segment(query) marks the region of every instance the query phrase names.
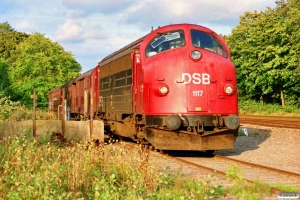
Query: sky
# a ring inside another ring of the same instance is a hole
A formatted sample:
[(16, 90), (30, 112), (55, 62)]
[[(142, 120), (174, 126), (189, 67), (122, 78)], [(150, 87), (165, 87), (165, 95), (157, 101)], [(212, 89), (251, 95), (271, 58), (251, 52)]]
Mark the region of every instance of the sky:
[(196, 24), (208, 27), (217, 33), (227, 35), (231, 33), (232, 29), (238, 25), (240, 16), (246, 12), (261, 11), (265, 11), (268, 7), (275, 8), (275, 0), (115, 0), (6, 0), (1, 0), (0, 5), (0, 23), (7, 22), (16, 30), (20, 32), (33, 33), (37, 32), (43, 34), (54, 42), (58, 42), (67, 51), (72, 52), (76, 60), (82, 65), (82, 73), (93, 68), (105, 57), (150, 32), (152, 28), (156, 29), (157, 27), (171, 24), (184, 23)]

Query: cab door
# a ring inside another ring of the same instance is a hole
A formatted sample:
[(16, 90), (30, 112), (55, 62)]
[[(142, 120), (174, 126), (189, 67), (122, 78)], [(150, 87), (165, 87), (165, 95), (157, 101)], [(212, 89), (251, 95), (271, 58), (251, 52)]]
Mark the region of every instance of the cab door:
[(132, 93), (133, 105), (132, 103), (133, 108), (132, 109), (134, 112), (139, 114), (144, 113), (144, 107), (143, 109), (144, 99), (143, 101), (144, 92), (143, 75), (141, 67), (140, 55), (140, 51), (139, 46), (135, 48), (134, 48), (131, 54), (132, 63), (133, 67), (133, 72), (132, 74), (133, 78), (132, 89)]

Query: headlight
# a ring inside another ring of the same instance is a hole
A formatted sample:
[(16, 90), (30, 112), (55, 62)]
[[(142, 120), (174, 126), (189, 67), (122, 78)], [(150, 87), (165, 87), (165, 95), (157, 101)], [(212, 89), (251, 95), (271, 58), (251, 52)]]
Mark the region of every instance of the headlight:
[(167, 86), (160, 86), (159, 89), (160, 94), (165, 95), (169, 92), (169, 90)]
[(197, 50), (193, 50), (195, 51), (192, 51), (190, 55), (192, 59), (196, 61), (200, 60), (201, 56), (201, 53)]
[(224, 90), (227, 95), (232, 95), (234, 92), (234, 90), (232, 86), (228, 85), (226, 86), (225, 86)]
[(234, 114), (232, 114), (228, 115), (225, 119), (225, 123), (226, 127), (232, 130), (233, 130), (237, 129), (240, 125), (240, 120), (238, 116)]
[(180, 127), (182, 122), (181, 123), (181, 118), (177, 115), (171, 115), (166, 118), (167, 126), (168, 128), (172, 130), (176, 130)]

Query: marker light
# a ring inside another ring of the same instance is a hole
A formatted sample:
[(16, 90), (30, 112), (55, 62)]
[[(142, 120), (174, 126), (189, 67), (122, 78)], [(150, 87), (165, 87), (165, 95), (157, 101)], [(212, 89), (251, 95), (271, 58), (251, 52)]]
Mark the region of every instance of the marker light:
[(200, 60), (201, 56), (202, 56), (200, 52), (197, 50), (193, 50), (195, 51), (192, 51), (190, 55), (192, 59), (196, 61)]
[(165, 95), (169, 92), (169, 90), (167, 86), (160, 86), (159, 89), (160, 94)]
[(224, 90), (227, 95), (232, 95), (234, 92), (234, 90), (232, 86), (226, 85), (228, 86), (225, 86)]

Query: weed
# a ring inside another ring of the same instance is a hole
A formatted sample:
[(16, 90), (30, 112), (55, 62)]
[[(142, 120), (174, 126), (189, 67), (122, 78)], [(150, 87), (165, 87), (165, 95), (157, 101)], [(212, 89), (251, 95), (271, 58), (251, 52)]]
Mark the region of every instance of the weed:
[(226, 175), (227, 179), (230, 179), (232, 181), (234, 186), (237, 186), (241, 184), (246, 184), (247, 182), (247, 181), (243, 179), (242, 174), (242, 169), (239, 168), (235, 166), (230, 166), (227, 170)]
[(276, 183), (275, 189), (276, 188), (286, 192), (299, 192), (299, 187), (291, 186), (284, 185), (279, 183)]
[(253, 135), (255, 136), (259, 136), (259, 132), (254, 132)]
[(238, 136), (244, 136), (245, 135), (242, 130), (239, 130), (238, 132)]
[(239, 168), (235, 166), (230, 166), (227, 171), (226, 175), (228, 179), (232, 181), (233, 185), (234, 186), (225, 190), (225, 191), (230, 194), (234, 194), (239, 199), (259, 200), (263, 195), (267, 196), (271, 194), (272, 190), (270, 185), (262, 183), (258, 181), (254, 181), (253, 183), (249, 183), (245, 180), (243, 179), (242, 174), (242, 170)]

